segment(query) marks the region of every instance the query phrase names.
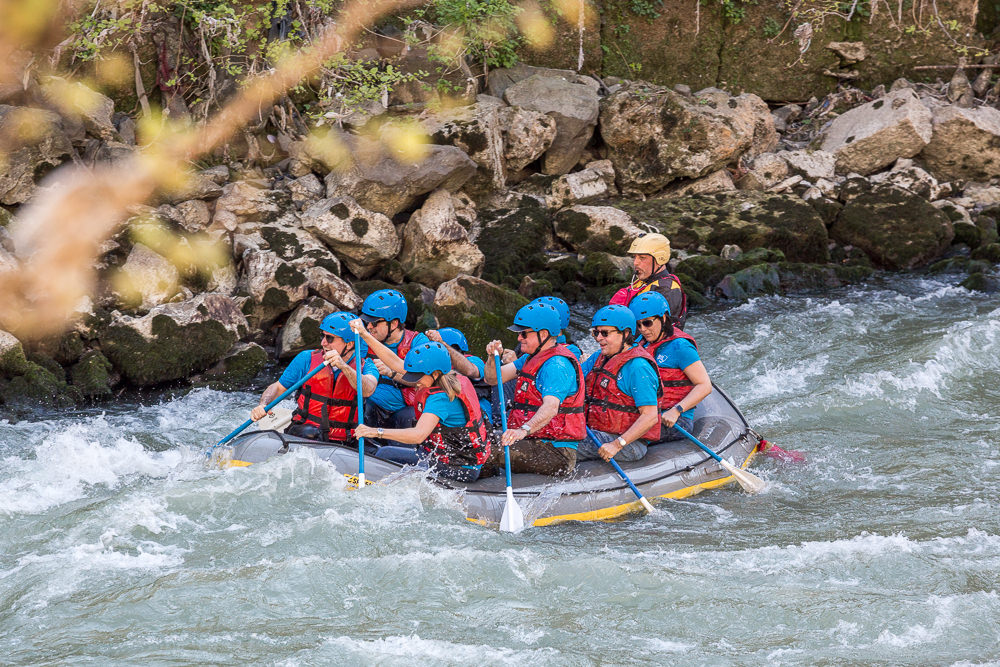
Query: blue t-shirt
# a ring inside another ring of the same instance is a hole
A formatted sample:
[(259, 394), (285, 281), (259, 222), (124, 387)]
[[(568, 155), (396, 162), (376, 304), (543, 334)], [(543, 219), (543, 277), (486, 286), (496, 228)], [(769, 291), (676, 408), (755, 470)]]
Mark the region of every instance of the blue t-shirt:
[[(643, 359), (632, 359), (624, 364), (618, 373), (616, 381), (620, 390), (631, 397), (636, 406), (657, 405), (657, 389), (659, 385), (659, 377), (652, 364)], [(583, 362), (582, 367), (585, 376), (590, 374), (600, 354), (600, 351), (594, 353)]]
[[(379, 384), (371, 397), (372, 402), (387, 411), (392, 413), (402, 409), (406, 406), (400, 389), (390, 383), (388, 378), (381, 376)], [(422, 333), (417, 333), (412, 340), (410, 350), (423, 343), (430, 343), (429, 339)], [(402, 338), (393, 345), (385, 344), (389, 349), (398, 354), (398, 348), (403, 339)]]
[[(482, 380), (485, 376), (485, 364), (483, 360), (477, 356), (467, 354), (466, 359), (476, 367), (479, 374), (477, 378), (469, 378), (475, 380)], [(483, 417), (488, 423), (492, 425), (492, 405), (490, 399), (486, 398), (479, 398), (479, 402)]]
[[(561, 402), (578, 391), (577, 377), (572, 363), (564, 357), (554, 356), (544, 362), (537, 372), (535, 383), (537, 389), (542, 396), (554, 396)], [(577, 441), (548, 441), (557, 447), (564, 447), (577, 448)], [(530, 355), (524, 354), (513, 362), (518, 371), (522, 370)]]
[[(311, 369), (311, 363), (312, 351), (306, 350), (296, 355), (280, 377), (279, 382), (286, 389), (293, 386), (308, 374)], [(371, 376), (377, 379), (379, 375), (378, 371), (371, 359), (366, 359), (362, 367), (362, 376), (366, 375)], [(334, 382), (338, 378), (341, 372), (338, 368), (330, 367), (333, 372)], [(353, 352), (351, 357), (344, 360), (350, 364), (353, 358)]]
[(582, 359), (582, 351), (576, 344), (569, 342), (565, 334), (561, 334), (557, 337), (557, 342), (567, 348), (578, 360)]
[[(657, 364), (660, 368), (684, 369), (696, 362), (700, 361), (700, 357), (695, 346), (688, 339), (679, 338), (660, 346), (655, 356)], [(694, 407), (681, 414), (685, 417), (693, 417)]]

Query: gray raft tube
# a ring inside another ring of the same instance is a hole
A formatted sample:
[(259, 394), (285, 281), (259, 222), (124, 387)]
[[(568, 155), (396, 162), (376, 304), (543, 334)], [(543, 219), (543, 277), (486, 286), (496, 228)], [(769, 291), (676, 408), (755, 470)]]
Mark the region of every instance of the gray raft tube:
[[(579, 463), (571, 476), (560, 478), (531, 474), (516, 474), (511, 477), (515, 497), (525, 516), (525, 525), (543, 526), (566, 521), (608, 520), (642, 510), (635, 496), (609, 464), (598, 460)], [(646, 498), (682, 498), (731, 482), (732, 478), (719, 463), (686, 439), (652, 446), (641, 461), (622, 463), (622, 467)], [(759, 442), (751, 433), (746, 420), (725, 392), (713, 385), (715, 391), (695, 407), (692, 434), (735, 466), (747, 467)], [(231, 466), (248, 466), (305, 447), (350, 478), (356, 478), (358, 471), (358, 451), (356, 446), (348, 447), (288, 436), (275, 431), (258, 431), (236, 438), (222, 463)], [(490, 526), (498, 524), (506, 501), (504, 475), (500, 475), (468, 483), (432, 478), (438, 484), (459, 493), (468, 520)], [(367, 481), (373, 483), (399, 472), (405, 467), (400, 464), (366, 455), (365, 470)]]

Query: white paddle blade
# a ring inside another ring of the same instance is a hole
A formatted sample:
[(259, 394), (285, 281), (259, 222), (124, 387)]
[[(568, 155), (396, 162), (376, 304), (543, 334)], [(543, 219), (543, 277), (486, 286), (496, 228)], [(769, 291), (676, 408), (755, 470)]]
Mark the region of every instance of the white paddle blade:
[(362, 472), (358, 474), (358, 480), (357, 489), (363, 489), (366, 485), (366, 480), (365, 473)]
[(646, 510), (650, 514), (654, 513), (654, 508), (650, 502), (644, 497), (640, 497), (639, 499), (641, 503)]
[(523, 514), (514, 497), (512, 487), (507, 486), (507, 497), (500, 523), (500, 532), (520, 532), (524, 527), (524, 519)]
[(766, 482), (745, 470), (737, 467), (723, 459), (721, 463), (724, 468), (733, 475), (744, 490), (752, 494), (758, 493), (762, 491), (766, 488)]

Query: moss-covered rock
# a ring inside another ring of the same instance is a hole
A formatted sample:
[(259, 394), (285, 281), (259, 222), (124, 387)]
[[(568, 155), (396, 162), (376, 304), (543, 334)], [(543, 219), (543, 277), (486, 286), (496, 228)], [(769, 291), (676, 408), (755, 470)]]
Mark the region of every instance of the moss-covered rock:
[(36, 353), (27, 355), (29, 362), (36, 364), (44, 368), (52, 374), (57, 379), (62, 382), (66, 382), (66, 372), (62, 365), (50, 356), (43, 354)]
[(753, 296), (765, 294), (774, 294), (780, 292), (781, 284), (778, 271), (775, 265), (762, 263), (741, 270), (724, 277), (715, 288), (715, 296), (732, 300), (743, 300)]
[(952, 221), (955, 234), (952, 243), (955, 244), (964, 244), (973, 249), (977, 248), (982, 244), (984, 235), (983, 230), (973, 224), (964, 223)]
[(149, 385), (183, 378), (207, 368), (222, 358), (235, 342), (248, 333), (247, 322), (232, 299), (218, 294), (204, 294), (184, 302), (156, 307), (142, 318), (118, 316), (106, 330), (101, 340), (102, 348), (107, 357), (128, 381), (137, 385)]
[(817, 197), (808, 200), (809, 205), (818, 213), (828, 229), (834, 224), (843, 208), (843, 203), (826, 197)]
[(631, 261), (627, 262), (617, 261), (615, 256), (602, 252), (590, 252), (586, 256), (582, 271), (584, 285), (590, 286), (621, 285), (629, 280), (631, 276)]
[(520, 205), (516, 208), (485, 210), (480, 212), (479, 218), (482, 228), (475, 242), (486, 258), (482, 275), (486, 280), (516, 288), (519, 284), (522, 276), (547, 269), (545, 249), (553, 244), (552, 228), (548, 212), (535, 200), (527, 197), (522, 199)]
[(971, 256), (973, 260), (984, 260), (995, 264), (1000, 263), (1000, 243), (996, 242), (984, 245), (972, 251)]
[(846, 284), (850, 284), (859, 283), (869, 278), (874, 274), (874, 269), (868, 265), (855, 264), (857, 265), (834, 265), (834, 270), (839, 280)]
[(996, 243), (1000, 238), (998, 231), (997, 218), (1000, 217), (1000, 205), (998, 205), (989, 215), (985, 210), (976, 218), (975, 223), (983, 232), (982, 244)]
[(628, 212), (636, 222), (654, 225), (670, 239), (673, 247), (696, 250), (703, 245), (716, 254), (726, 245), (735, 244), (746, 250), (765, 248), (780, 250), (789, 261), (824, 263), (828, 261), (828, 237), (826, 227), (819, 215), (809, 204), (794, 196), (741, 191), (708, 195), (699, 195), (673, 200), (615, 201), (614, 205)]
[(761, 263), (773, 263), (785, 261), (785, 257), (782, 252), (766, 248), (755, 248), (730, 260), (724, 259), (717, 255), (695, 255), (687, 258), (677, 263), (675, 272), (678, 276), (683, 275), (692, 277), (702, 284), (714, 284), (720, 281), (724, 276)]
[(0, 330), (0, 376), (13, 376), (25, 374), (29, 367), (29, 363), (27, 359), (21, 342), (13, 335), (5, 331)]
[(482, 354), (486, 344), (491, 340), (500, 339), (506, 347), (513, 348), (517, 341), (514, 333), (508, 330), (518, 309), (527, 304), (528, 300), (516, 292), (470, 276), (460, 276), (441, 285), (437, 291), (433, 308), (441, 326), (453, 326), (464, 332), (473, 353)]
[(14, 217), (13, 213), (0, 205), (0, 227), (7, 227)]
[(69, 386), (45, 368), (32, 362), (27, 362), (24, 373), (11, 377), (0, 385), (0, 403), (21, 407), (65, 407), (73, 405), (83, 399), (78, 389)]
[(901, 189), (889, 186), (877, 188), (848, 202), (830, 232), (837, 241), (859, 247), (879, 265), (892, 270), (910, 269), (923, 265), (940, 256), (950, 244), (954, 236), (953, 226), (945, 214), (923, 199)]
[(974, 273), (960, 283), (961, 286), (973, 291), (992, 293), (1000, 292), (1000, 277), (992, 274), (978, 272), (980, 273)]
[(701, 307), (708, 304), (709, 300), (706, 296), (706, 288), (704, 284), (694, 277), (682, 272), (675, 272), (675, 274), (680, 281), (683, 289), (687, 296), (689, 309), (693, 307)]
[(84, 397), (92, 399), (111, 397), (113, 381), (112, 365), (100, 351), (90, 350), (83, 354), (77, 362), (70, 368), (69, 373), (71, 384), (77, 388)]
[(244, 388), (257, 376), (267, 363), (268, 356), (264, 348), (255, 343), (237, 343), (226, 355), (222, 360), (210, 369), (200, 378), (200, 382), (213, 388), (227, 390), (240, 389)]

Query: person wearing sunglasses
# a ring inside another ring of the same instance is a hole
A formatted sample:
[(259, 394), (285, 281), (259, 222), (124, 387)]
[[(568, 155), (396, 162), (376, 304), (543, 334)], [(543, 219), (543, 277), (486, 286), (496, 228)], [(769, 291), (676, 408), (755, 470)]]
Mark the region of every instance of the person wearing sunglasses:
[(683, 329), (687, 315), (687, 299), (678, 277), (670, 273), (667, 264), (671, 255), (671, 247), (668, 239), (660, 233), (650, 233), (635, 239), (626, 253), (633, 255), (633, 277), (628, 286), (619, 290), (612, 298), (609, 304), (628, 306), (637, 295), (653, 291), (660, 293), (667, 299), (671, 314), (671, 322), (675, 327)]
[(338, 312), (325, 316), (320, 325), (322, 349), (301, 351), (288, 366), (277, 381), (266, 388), (258, 405), (251, 412), (251, 419), (257, 421), (265, 416), (265, 406), (326, 360), (330, 367), (320, 371), (306, 382), (297, 393), (297, 407), (293, 413), (292, 422), (286, 430), (286, 434), (322, 441), (345, 442), (352, 438), (351, 432), (357, 425), (357, 360), (364, 360), (361, 372), (363, 396), (371, 396), (376, 389), (379, 374), (373, 362), (365, 357), (366, 350), (355, 351), (354, 337), (348, 323), (356, 317), (352, 313)]
[[(510, 447), (511, 473), (533, 473), (558, 476), (568, 475), (575, 469), (577, 444), (586, 436), (584, 413), (584, 389), (583, 376), (578, 359), (556, 340), (561, 328), (559, 313), (550, 305), (534, 301), (519, 309), (509, 330), (517, 332), (522, 356), (500, 367), (501, 381), (506, 383), (516, 379), (512, 408), (508, 417), (508, 429), (501, 435), (501, 445)], [(497, 447), (491, 461), (490, 473), (503, 467), (503, 448)], [(494, 340), (486, 346), (487, 357), (492, 361), (494, 354), (503, 354), (502, 341)], [(486, 365), (486, 383), (496, 386), (497, 382), (495, 362)]]
[(489, 425), (493, 425), (492, 404), (492, 387), (485, 382), (485, 361), (478, 356), (470, 354), (467, 340), (463, 332), (453, 327), (444, 327), (437, 330), (429, 330), (424, 333), (432, 342), (440, 342), (447, 346), (454, 370), (470, 379), (479, 399), (480, 407), (484, 418)]
[(575, 344), (569, 341), (566, 334), (570, 321), (570, 309), (565, 300), (554, 296), (545, 296), (535, 299), (533, 302), (548, 304), (555, 308), (560, 317), (560, 323), (561, 331), (556, 342), (563, 345), (579, 359), (582, 359), (582, 350)]
[(660, 438), (660, 420), (657, 408), (659, 396), (662, 392), (654, 358), (635, 339), (637, 327), (635, 317), (627, 307), (620, 305), (609, 305), (598, 310), (592, 318), (592, 333), (600, 349), (583, 362), (586, 387), (586, 422), (601, 442), (597, 444), (587, 437), (578, 447), (578, 459), (584, 460), (601, 458), (606, 461), (613, 457), (619, 462), (639, 460), (646, 455), (648, 444), (658, 442)]
[(430, 341), (425, 335), (405, 328), (408, 305), (404, 296), (397, 289), (383, 289), (372, 293), (363, 301), (360, 317), (364, 322), (364, 333), (371, 335), (366, 340), (369, 347), (369, 354), (380, 374), (380, 380), (371, 400), (365, 404), (365, 423), (370, 425), (397, 428), (412, 426), (415, 422), (414, 406), (415, 402), (415, 390), (402, 379), (402, 360), (397, 369), (390, 368), (381, 357), (376, 354), (372, 339), (382, 344), (396, 357), (403, 359), (413, 347)]
[(469, 483), (478, 479), (482, 466), (490, 455), (490, 442), (475, 390), (470, 380), (452, 369), (451, 356), (446, 345), (439, 342), (428, 342), (413, 347), (402, 362), (405, 381), (417, 388), (415, 406), (417, 420), (413, 427), (393, 429), (363, 425), (358, 426), (356, 432), (359, 437), (386, 439), (415, 447), (415, 449), (390, 446), (381, 447), (375, 456), (407, 464), (428, 465), (434, 473), (446, 478)]
[(645, 341), (643, 345), (656, 361), (663, 391), (658, 405), (662, 424), (660, 443), (685, 438), (672, 428), (676, 423), (689, 432), (693, 430), (693, 408), (712, 392), (712, 384), (706, 369), (700, 358), (694, 338), (672, 325), (669, 316), (669, 305), (664, 297), (656, 292), (647, 292), (634, 298), (629, 307), (636, 318), (640, 333)]

